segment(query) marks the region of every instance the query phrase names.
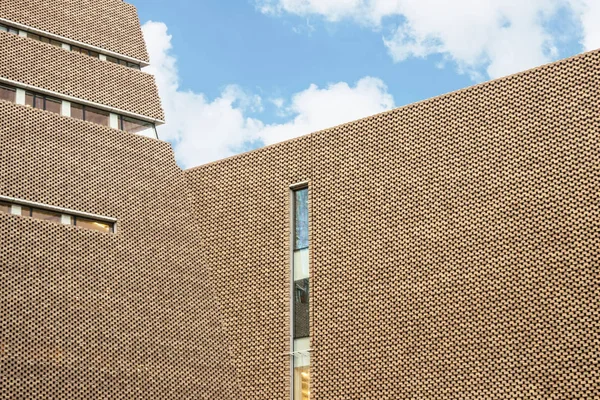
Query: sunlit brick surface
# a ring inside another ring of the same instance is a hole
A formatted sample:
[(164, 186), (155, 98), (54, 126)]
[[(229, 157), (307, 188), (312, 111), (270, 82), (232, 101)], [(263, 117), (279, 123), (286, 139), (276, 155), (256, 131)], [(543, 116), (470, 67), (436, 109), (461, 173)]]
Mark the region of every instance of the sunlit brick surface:
[(117, 218), (117, 234), (100, 233), (50, 222), (0, 213), (0, 399), (239, 399), (237, 378), (228, 353), (229, 340), (224, 336), (220, 320), (220, 313), (202, 251), (202, 245), (187, 197), (186, 183), (180, 169), (175, 164), (170, 146), (166, 143), (50, 113), (0, 101), (0, 194), (50, 205)]
[(163, 120), (164, 116), (153, 76), (136, 70), (69, 51), (30, 39), (21, 37), (8, 33), (0, 32), (0, 76), (12, 80), (109, 106)]
[(246, 154), (186, 171), (199, 219), (198, 240), (203, 242), (222, 308), (225, 326), (246, 399), (276, 399), (289, 397), (289, 335), (289, 184), (310, 181), (312, 302), (312, 399), (600, 399), (599, 369), (600, 339), (599, 284), (600, 250), (600, 52), (593, 52)]
[(120, 0), (1, 0), (0, 5), (0, 17), (88, 44), (146, 61), (149, 60), (135, 7)]

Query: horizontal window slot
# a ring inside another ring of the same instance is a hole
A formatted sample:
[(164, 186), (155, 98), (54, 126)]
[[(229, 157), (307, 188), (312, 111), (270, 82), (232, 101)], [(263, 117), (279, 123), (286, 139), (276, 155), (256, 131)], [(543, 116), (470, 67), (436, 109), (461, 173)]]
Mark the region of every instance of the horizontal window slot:
[(0, 213), (32, 218), (40, 220), (69, 225), (77, 226), (84, 229), (107, 233), (115, 233), (116, 229), (116, 220), (111, 218), (91, 215), (71, 210), (64, 210), (56, 207), (29, 202), (22, 200), (5, 198), (3, 195), (0, 199)]
[(11, 33), (17, 35), (21, 32), (28, 38), (55, 46), (63, 49), (68, 50), (89, 56), (98, 59), (110, 62), (134, 69), (141, 70), (140, 64), (135, 63), (97, 52), (93, 50), (70, 44), (51, 38), (21, 29), (18, 29), (4, 24), (0, 24), (0, 31)]
[[(131, 133), (149, 137), (158, 138), (156, 130), (156, 125), (152, 122), (142, 120), (119, 114), (115, 114), (108, 111), (74, 102), (69, 102), (53, 97), (27, 90), (24, 96), (24, 102), (20, 104), (74, 118), (117, 129)], [(17, 104), (17, 92), (18, 88), (10, 85), (0, 84), (0, 100), (8, 101)], [(65, 111), (64, 104), (68, 104), (68, 115)], [(111, 124), (111, 115), (114, 115), (115, 123)]]

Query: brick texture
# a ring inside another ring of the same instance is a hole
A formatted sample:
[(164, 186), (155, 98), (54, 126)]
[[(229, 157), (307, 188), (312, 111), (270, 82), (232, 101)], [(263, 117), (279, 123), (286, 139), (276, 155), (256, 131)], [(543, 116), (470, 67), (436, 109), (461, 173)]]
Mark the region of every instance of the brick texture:
[(7, 19), (65, 37), (142, 60), (148, 62), (148, 56), (135, 7), (120, 0), (3, 0), (0, 4), (0, 16)]
[(289, 290), (289, 184), (309, 180), (312, 299), (312, 399), (600, 399), (598, 368), (600, 349), (598, 267), (600, 263), (600, 97), (600, 52), (596, 51), (235, 157), (185, 171), (195, 203), (199, 230), (223, 313), (225, 331), (230, 340), (245, 399), (289, 398), (290, 365), (285, 353), (290, 351)]
[(28, 38), (24, 38), (8, 33), (0, 32), (0, 76), (13, 80), (83, 99), (158, 119), (164, 120), (164, 115), (153, 76), (143, 72), (66, 50)]
[(166, 143), (39, 110), (0, 101), (0, 194), (56, 206), (118, 218), (117, 234), (106, 234), (39, 220), (0, 213), (0, 399), (239, 399), (238, 380), (230, 360), (228, 341), (222, 329), (219, 307), (201, 249), (202, 245), (187, 196), (186, 182), (180, 169), (176, 166), (170, 146)]

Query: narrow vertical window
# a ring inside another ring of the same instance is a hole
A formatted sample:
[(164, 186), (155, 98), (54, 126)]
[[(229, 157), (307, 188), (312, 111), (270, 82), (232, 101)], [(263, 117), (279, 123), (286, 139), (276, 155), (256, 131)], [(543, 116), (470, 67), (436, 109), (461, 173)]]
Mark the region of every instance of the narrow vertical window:
[(308, 400), (310, 396), (310, 319), (309, 300), (310, 296), (309, 265), (308, 187), (293, 191), (293, 250), (292, 273), (293, 281), (292, 306), (293, 324), (292, 328), (293, 336), (293, 400)]

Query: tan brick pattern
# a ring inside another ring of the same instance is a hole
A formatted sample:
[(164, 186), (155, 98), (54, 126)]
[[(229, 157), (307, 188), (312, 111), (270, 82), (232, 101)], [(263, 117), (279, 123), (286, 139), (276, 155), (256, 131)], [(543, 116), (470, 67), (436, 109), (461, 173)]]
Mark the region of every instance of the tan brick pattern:
[(310, 167), (311, 137), (304, 137), (280, 146), (267, 148), (195, 169), (186, 171), (199, 214), (198, 233), (206, 248), (207, 262), (211, 269), (222, 306), (224, 326), (231, 343), (244, 399), (288, 399), (290, 393), (289, 370), (290, 335), (289, 314), (290, 304), (289, 253), (286, 246), (290, 241), (288, 222), (289, 209), (288, 196), (288, 184), (307, 180)]
[(0, 194), (50, 205), (117, 218), (117, 234), (106, 234), (39, 220), (0, 213), (0, 395), (3, 399), (239, 399), (238, 380), (230, 360), (228, 341), (224, 335), (208, 269), (202, 258), (201, 243), (187, 195), (186, 181), (174, 161), (171, 147), (166, 143), (39, 110), (0, 101)]
[(598, 368), (600, 349), (599, 309), (600, 221), (600, 52), (592, 52), (503, 79), (497, 80), (222, 161), (185, 171), (195, 200), (200, 235), (223, 310), (225, 331), (230, 340), (245, 399), (289, 398), (289, 366), (282, 354), (289, 351), (289, 185), (304, 180), (310, 181), (312, 317), (312, 399), (600, 399)]
[(148, 62), (148, 56), (135, 7), (120, 0), (3, 0), (0, 4), (0, 17), (58, 35), (142, 60)]
[(0, 32), (0, 76), (6, 78), (38, 87), (154, 118), (164, 120), (164, 116), (153, 75), (69, 51), (30, 39), (21, 37), (8, 33)]

